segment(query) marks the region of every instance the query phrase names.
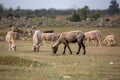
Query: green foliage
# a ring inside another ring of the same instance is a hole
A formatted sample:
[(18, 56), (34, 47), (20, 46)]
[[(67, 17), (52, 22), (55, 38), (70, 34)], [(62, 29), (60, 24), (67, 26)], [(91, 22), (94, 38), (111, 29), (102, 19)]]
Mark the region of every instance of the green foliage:
[(0, 4), (0, 21), (1, 19), (1, 15), (4, 10), (3, 4)]
[(33, 15), (28, 15), (27, 18), (35, 18), (37, 16)]
[(83, 7), (81, 10), (81, 15), (84, 17), (82, 19), (86, 20), (87, 16), (88, 18), (89, 7), (87, 6)]
[(74, 10), (72, 17), (69, 18), (69, 20), (75, 22), (80, 21), (80, 15), (75, 11)]
[[(18, 17), (16, 16), (21, 17), (27, 17), (29, 15), (35, 15), (37, 17), (47, 16), (53, 18), (55, 18), (56, 15), (63, 15), (65, 16), (68, 15), (66, 16), (71, 15), (73, 16), (69, 18), (71, 21), (80, 21), (78, 20), (82, 19), (86, 20), (87, 17), (90, 17), (90, 15), (94, 15), (92, 14), (98, 10), (90, 10), (88, 6), (84, 6), (82, 9), (78, 9), (75, 13), (72, 14), (73, 10), (74, 9), (59, 10), (51, 8), (53, 9), (44, 9), (30, 10), (20, 9), (19, 5), (16, 10), (15, 8), (14, 10), (11, 6), (9, 9), (5, 9), (4, 12), (2, 12), (3, 8), (2, 9), (0, 12), (4, 13), (2, 15), (2, 17), (11, 16), (8, 14), (12, 14), (12, 16), (14, 16)], [(109, 9), (107, 10), (101, 10), (101, 13), (99, 14), (104, 15), (108, 14), (108, 10), (111, 15), (113, 13), (118, 14), (120, 14), (120, 13), (118, 13), (119, 9), (118, 7), (119, 5), (117, 2), (113, 1), (109, 7)], [(77, 16), (76, 14), (77, 12)]]
[(100, 13), (97, 11), (95, 12), (90, 16), (96, 20), (99, 18), (100, 18)]
[(56, 17), (54, 16), (56, 15), (52, 14), (47, 17), (49, 17), (54, 19)]

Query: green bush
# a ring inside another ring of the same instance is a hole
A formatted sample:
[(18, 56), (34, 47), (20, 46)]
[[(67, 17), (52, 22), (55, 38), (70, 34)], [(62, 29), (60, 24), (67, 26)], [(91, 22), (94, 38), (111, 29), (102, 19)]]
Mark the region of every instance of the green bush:
[(70, 21), (75, 22), (80, 21), (80, 16), (75, 10), (73, 14), (69, 19)]
[(100, 18), (100, 13), (99, 12), (95, 12), (90, 16), (96, 20), (99, 18)]

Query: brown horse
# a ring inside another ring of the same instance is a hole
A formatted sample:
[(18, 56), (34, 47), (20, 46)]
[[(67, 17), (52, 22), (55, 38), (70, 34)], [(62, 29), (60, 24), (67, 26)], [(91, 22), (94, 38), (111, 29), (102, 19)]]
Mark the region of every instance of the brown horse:
[(63, 54), (65, 54), (66, 48), (67, 46), (70, 52), (71, 55), (72, 53), (72, 52), (70, 48), (69, 43), (76, 43), (77, 42), (79, 47), (77, 53), (76, 54), (78, 55), (80, 53), (81, 45), (84, 51), (83, 54), (84, 56), (86, 53), (86, 51), (85, 46), (83, 41), (84, 41), (85, 36), (83, 32), (79, 30), (74, 30), (76, 31), (65, 32), (61, 33), (61, 34), (58, 39), (53, 45), (52, 47), (53, 53), (56, 53), (58, 49), (58, 47), (62, 42), (64, 45), (64, 49)]

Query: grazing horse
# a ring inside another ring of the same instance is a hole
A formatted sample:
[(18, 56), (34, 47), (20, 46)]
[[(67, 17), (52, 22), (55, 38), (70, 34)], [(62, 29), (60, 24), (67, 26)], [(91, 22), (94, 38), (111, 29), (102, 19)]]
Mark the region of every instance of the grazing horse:
[(35, 53), (35, 51), (39, 51), (40, 46), (39, 45), (42, 40), (41, 41), (41, 37), (42, 33), (38, 30), (36, 30), (33, 36), (33, 48), (32, 49)]
[(16, 41), (15, 43), (16, 37), (16, 32), (10, 31), (8, 31), (6, 36), (6, 40), (9, 44), (9, 51), (12, 51), (10, 50), (15, 51), (16, 51)]
[(58, 38), (57, 34), (53, 33), (42, 33), (42, 36), (41, 37), (43, 45), (46, 46), (46, 41), (52, 41), (52, 43), (56, 41)]
[(83, 32), (79, 30), (75, 30), (75, 31), (64, 32), (60, 34), (59, 38), (58, 39), (53, 45), (52, 47), (53, 53), (56, 53), (58, 49), (58, 47), (62, 42), (64, 45), (63, 55), (64, 53), (65, 55), (66, 48), (67, 46), (70, 52), (70, 54), (72, 54), (72, 50), (70, 48), (69, 43), (76, 43), (77, 42), (79, 47), (77, 53), (76, 54), (78, 55), (80, 53), (81, 45), (84, 51), (83, 54), (84, 56), (86, 53), (86, 51), (85, 46), (83, 41), (84, 41), (85, 36)]
[(96, 40), (97, 41), (96, 48), (98, 45), (101, 46), (100, 40), (101, 36), (101, 32), (98, 30), (91, 30), (93, 31), (89, 31), (85, 33), (85, 40), (88, 42), (92, 40)]
[(115, 46), (116, 44), (115, 35), (107, 35), (104, 40), (103, 43), (108, 46)]

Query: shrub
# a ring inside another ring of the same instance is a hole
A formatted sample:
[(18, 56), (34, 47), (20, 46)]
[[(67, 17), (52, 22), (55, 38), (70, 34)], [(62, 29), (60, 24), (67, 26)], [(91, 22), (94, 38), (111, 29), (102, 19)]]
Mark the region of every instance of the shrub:
[(99, 12), (95, 12), (90, 16), (96, 20), (99, 18), (100, 18), (100, 13)]
[(74, 10), (73, 14), (69, 19), (70, 21), (75, 22), (80, 21), (80, 15), (75, 11)]

